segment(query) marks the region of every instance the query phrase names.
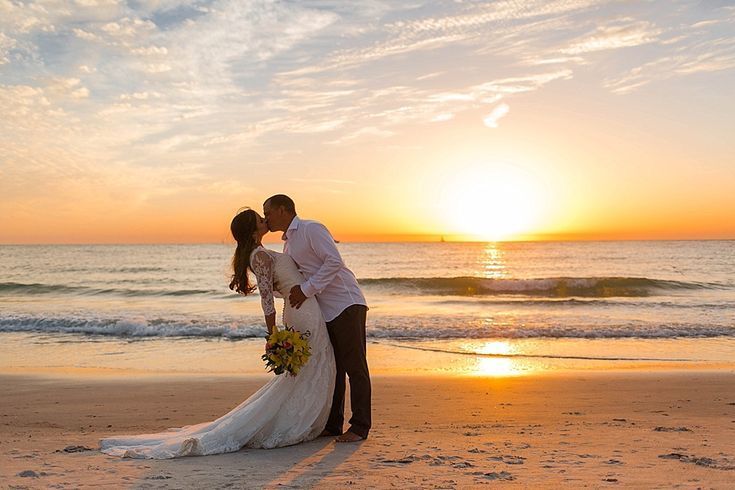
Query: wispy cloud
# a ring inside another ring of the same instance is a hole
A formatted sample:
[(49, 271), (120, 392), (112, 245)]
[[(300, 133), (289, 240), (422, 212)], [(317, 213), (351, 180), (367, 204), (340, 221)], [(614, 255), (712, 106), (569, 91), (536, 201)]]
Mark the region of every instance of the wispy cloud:
[(332, 179), (318, 178), (291, 178), (290, 180), (294, 182), (304, 183), (327, 184), (352, 185), (356, 184), (356, 182), (349, 180)]
[(491, 113), (484, 117), (483, 121), (486, 126), (490, 128), (498, 128), (498, 121), (509, 113), (510, 108), (507, 104), (503, 103), (494, 108)]
[(729, 46), (723, 46), (698, 54), (692, 53), (663, 57), (634, 68), (622, 76), (604, 81), (604, 86), (616, 94), (626, 94), (655, 81), (686, 75), (735, 69), (735, 43)]
[(4, 33), (0, 32), (0, 64), (4, 64), (9, 62), (10, 60), (8, 57), (11, 49), (13, 49), (17, 44), (15, 40), (5, 35)]
[(448, 121), (454, 118), (456, 116), (452, 113), (440, 113), (431, 118), (431, 122), (443, 122)]
[(560, 51), (565, 54), (576, 55), (607, 50), (639, 46), (657, 41), (662, 31), (650, 22), (644, 21), (636, 21), (632, 19), (625, 19), (613, 24), (600, 27), (593, 32), (575, 41), (569, 46)]
[(722, 28), (727, 32), (735, 28), (735, 20), (731, 16), (720, 19), (697, 22), (673, 35), (662, 40), (661, 44), (667, 48), (657, 56), (623, 73), (608, 77), (603, 81), (603, 85), (615, 93), (620, 94), (630, 93), (653, 82), (695, 74), (730, 70), (735, 68), (735, 39), (730, 35), (717, 35)]
[(543, 86), (555, 80), (562, 79), (568, 79), (572, 77), (572, 71), (568, 69), (554, 71), (518, 77), (505, 78), (492, 81), (474, 87), (474, 92), (479, 98), (485, 94), (517, 94), (537, 90)]
[(343, 135), (337, 139), (332, 141), (328, 141), (327, 144), (334, 145), (342, 145), (349, 142), (363, 138), (368, 138), (372, 140), (376, 138), (386, 138), (394, 135), (395, 133), (391, 131), (382, 129), (375, 127), (363, 127)]

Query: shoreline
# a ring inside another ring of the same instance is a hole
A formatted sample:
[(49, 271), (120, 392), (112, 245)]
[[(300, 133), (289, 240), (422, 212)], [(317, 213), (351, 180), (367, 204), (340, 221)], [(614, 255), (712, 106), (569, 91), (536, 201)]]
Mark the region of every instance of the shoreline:
[[(367, 346), (370, 371), (374, 376), (495, 377), (518, 377), (574, 373), (607, 372), (664, 371), (699, 372), (735, 370), (735, 340), (729, 339), (622, 339), (618, 340), (600, 339), (481, 339), (396, 342), (370, 339)], [(39, 376), (123, 378), (192, 377), (234, 377), (267, 375), (261, 359), (263, 344), (262, 339), (243, 339), (234, 341), (226, 339), (116, 338), (88, 338), (71, 334), (48, 336), (30, 333), (3, 333), (0, 345), (0, 374), (34, 374)]]
[[(95, 451), (98, 439), (115, 434), (152, 432), (217, 418), (244, 400), (269, 378), (265, 375), (140, 378), (71, 377), (0, 375), (0, 480), (7, 486), (78, 488), (106, 485), (124, 488), (219, 488), (229, 486), (255, 488), (337, 488), (350, 487), (465, 488), (489, 483), (523, 487), (624, 485), (642, 487), (703, 486), (725, 488), (735, 473), (735, 370), (712, 371), (552, 372), (506, 377), (375, 375), (373, 381), (373, 429), (367, 442), (338, 446), (327, 437), (291, 447), (269, 450), (245, 450), (223, 455), (161, 461), (116, 459)], [(64, 453), (70, 446), (85, 446), (92, 451)]]

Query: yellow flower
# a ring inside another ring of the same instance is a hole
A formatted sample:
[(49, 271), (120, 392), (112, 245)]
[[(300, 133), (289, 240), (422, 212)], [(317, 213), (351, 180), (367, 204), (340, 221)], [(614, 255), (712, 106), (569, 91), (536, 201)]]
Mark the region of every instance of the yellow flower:
[(308, 360), (311, 355), (308, 339), (309, 333), (302, 333), (290, 327), (287, 327), (282, 329), (274, 331), (266, 337), (267, 347), (267, 352), (261, 357), (266, 363), (266, 368), (270, 371), (279, 374), (286, 372), (293, 376), (297, 375)]

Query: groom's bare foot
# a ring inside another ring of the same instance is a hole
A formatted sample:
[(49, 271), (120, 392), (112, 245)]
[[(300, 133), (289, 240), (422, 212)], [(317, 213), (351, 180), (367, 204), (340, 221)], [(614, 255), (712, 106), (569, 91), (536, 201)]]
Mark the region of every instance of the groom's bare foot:
[(332, 432), (325, 429), (325, 430), (322, 431), (318, 437), (334, 437), (340, 435)]
[(364, 440), (364, 438), (350, 431), (348, 431), (336, 438), (335, 441), (339, 443), (345, 443), (356, 442)]

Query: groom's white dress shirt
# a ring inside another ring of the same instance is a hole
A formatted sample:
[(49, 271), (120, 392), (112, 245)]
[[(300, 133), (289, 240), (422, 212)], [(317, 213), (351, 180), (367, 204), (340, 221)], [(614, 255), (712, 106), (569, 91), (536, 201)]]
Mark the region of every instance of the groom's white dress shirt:
[(315, 296), (326, 322), (333, 320), (348, 307), (355, 304), (368, 306), (353, 272), (346, 267), (331, 235), (325, 226), (317, 221), (303, 220), (295, 216), (283, 236), (285, 253), (293, 258), (306, 280), (301, 286), (302, 291), (306, 297)]

